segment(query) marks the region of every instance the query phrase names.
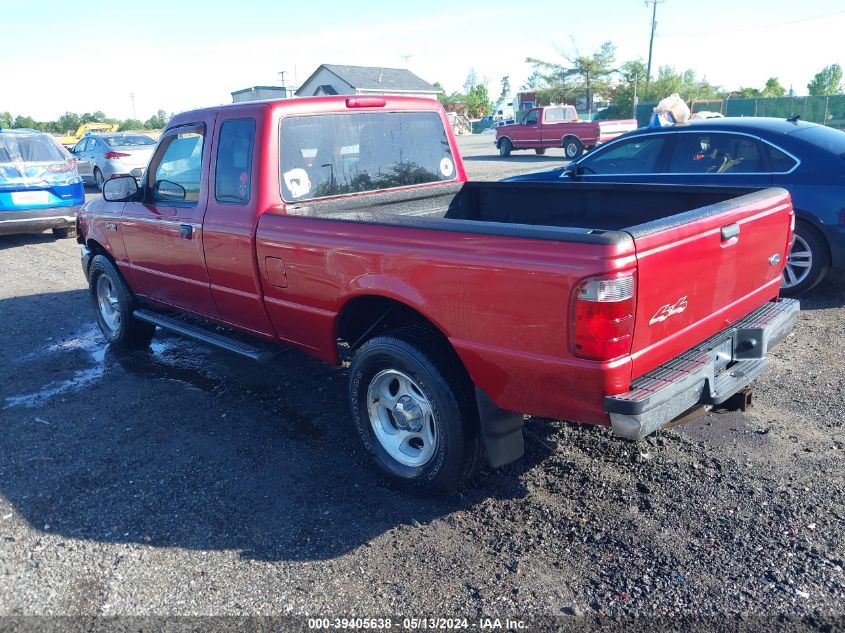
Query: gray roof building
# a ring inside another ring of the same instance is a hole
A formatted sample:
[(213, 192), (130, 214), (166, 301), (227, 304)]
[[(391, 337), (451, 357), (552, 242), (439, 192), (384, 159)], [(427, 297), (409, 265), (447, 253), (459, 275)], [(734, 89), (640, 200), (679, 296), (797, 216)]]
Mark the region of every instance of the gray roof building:
[(389, 94), (435, 98), (439, 90), (407, 69), (323, 64), (305, 80), (295, 94), (299, 96), (365, 94)]

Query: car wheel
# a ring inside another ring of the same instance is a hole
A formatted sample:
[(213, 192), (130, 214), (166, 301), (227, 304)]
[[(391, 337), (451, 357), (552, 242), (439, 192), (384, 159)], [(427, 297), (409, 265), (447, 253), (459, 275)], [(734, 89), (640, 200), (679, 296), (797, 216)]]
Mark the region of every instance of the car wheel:
[(135, 305), (134, 297), (114, 264), (105, 255), (97, 255), (91, 262), (89, 270), (89, 289), (98, 324), (103, 334), (110, 344), (119, 348), (131, 349), (148, 346), (155, 333), (155, 326), (137, 319), (132, 315)]
[(72, 238), (76, 237), (76, 229), (75, 225), (67, 227), (59, 228), (53, 228), (52, 232), (55, 237), (59, 239), (63, 239)]
[(400, 487), (420, 494), (436, 494), (450, 491), (476, 475), (480, 467), (483, 455), (477, 412), (471, 384), (451, 351), (429, 332), (414, 327), (386, 333), (369, 340), (356, 353), (350, 367), (349, 396), (355, 430), (378, 470)]
[(785, 296), (796, 296), (814, 287), (823, 279), (830, 267), (830, 259), (828, 250), (823, 238), (815, 228), (804, 222), (798, 221), (796, 225), (790, 252), (784, 267), (781, 288), (781, 293)]
[(536, 148), (535, 151), (537, 155), (543, 155), (546, 153), (546, 149), (544, 148)]
[(582, 155), (584, 148), (580, 140), (574, 137), (567, 137), (562, 140), (561, 146), (564, 150), (566, 158), (570, 160), (574, 160), (578, 158)]
[(505, 157), (509, 156), (513, 150), (513, 145), (511, 141), (506, 138), (502, 138), (499, 143), (499, 148), (500, 156)]
[(94, 182), (98, 189), (102, 191), (105, 181), (104, 176), (102, 172), (99, 168), (95, 168), (93, 173), (94, 177)]

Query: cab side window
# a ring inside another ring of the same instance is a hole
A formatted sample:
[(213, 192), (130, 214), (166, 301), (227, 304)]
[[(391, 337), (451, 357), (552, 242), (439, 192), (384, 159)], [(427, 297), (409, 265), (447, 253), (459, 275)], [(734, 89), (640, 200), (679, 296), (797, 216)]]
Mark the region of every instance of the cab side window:
[(202, 160), (205, 131), (204, 125), (197, 124), (177, 127), (165, 133), (161, 140), (148, 169), (148, 184), (149, 190), (148, 199), (152, 202), (177, 202), (189, 206), (195, 206), (199, 198), (201, 179)]
[(528, 125), (533, 125), (538, 123), (538, 116), (539, 110), (531, 110), (525, 118), (524, 123)]
[(615, 142), (613, 146), (596, 154), (590, 154), (578, 164), (583, 168), (584, 175), (595, 174), (599, 175), (642, 174), (654, 173), (666, 142), (666, 135), (651, 135), (637, 137)]
[(215, 198), (218, 202), (240, 204), (247, 204), (250, 198), (252, 159), (256, 124), (254, 119), (234, 119), (223, 122), (220, 129), (215, 170)]
[(747, 173), (765, 173), (766, 169), (759, 143), (753, 138), (747, 136), (724, 133), (680, 133), (670, 167), (671, 173), (694, 174), (724, 174)]

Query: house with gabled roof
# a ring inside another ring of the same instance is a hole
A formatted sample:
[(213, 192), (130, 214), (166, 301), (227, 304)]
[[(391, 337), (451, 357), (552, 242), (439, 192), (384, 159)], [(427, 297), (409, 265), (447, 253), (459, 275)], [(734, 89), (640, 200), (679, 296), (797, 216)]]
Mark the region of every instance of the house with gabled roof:
[(395, 95), (437, 98), (439, 90), (407, 69), (403, 69), (326, 64), (323, 64), (302, 83), (295, 95), (301, 97), (327, 95), (351, 95), (355, 94), (370, 95)]

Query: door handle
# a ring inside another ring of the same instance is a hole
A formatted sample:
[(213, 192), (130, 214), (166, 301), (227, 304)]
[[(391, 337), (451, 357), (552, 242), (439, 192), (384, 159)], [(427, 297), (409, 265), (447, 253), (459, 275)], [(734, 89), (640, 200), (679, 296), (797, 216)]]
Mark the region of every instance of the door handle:
[(190, 225), (184, 224), (180, 224), (180, 238), (188, 240), (192, 239), (193, 227)]
[(721, 239), (723, 243), (734, 238), (738, 238), (740, 234), (740, 226), (735, 223), (734, 224), (728, 225), (721, 228)]

